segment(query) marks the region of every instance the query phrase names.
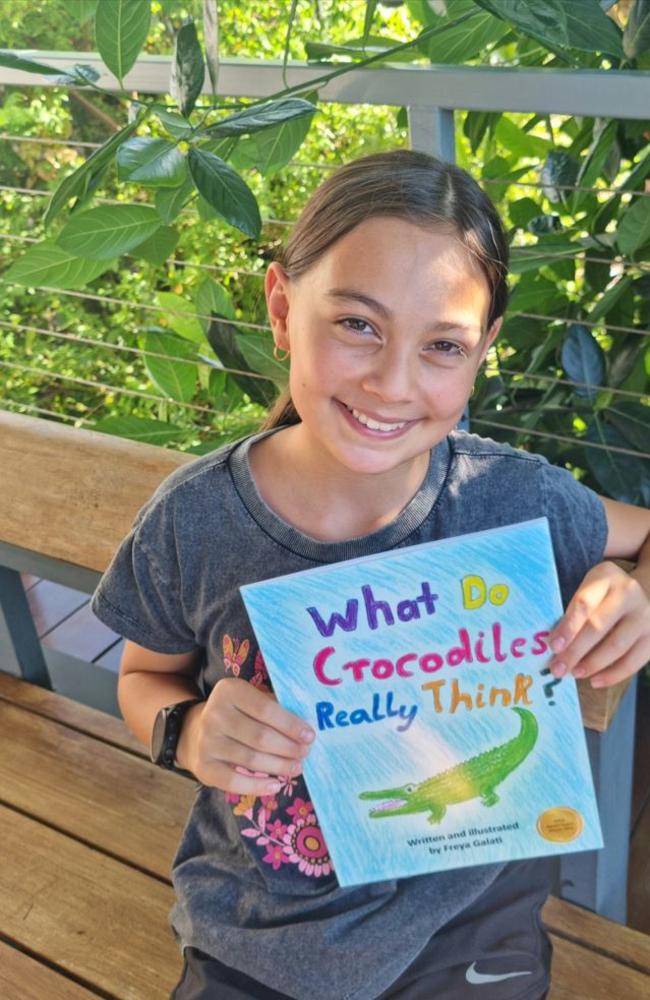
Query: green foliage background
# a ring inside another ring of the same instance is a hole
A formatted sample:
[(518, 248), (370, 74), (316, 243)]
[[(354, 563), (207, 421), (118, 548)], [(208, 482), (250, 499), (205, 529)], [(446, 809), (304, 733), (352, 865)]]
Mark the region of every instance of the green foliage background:
[[(408, 144), (404, 109), (319, 105), (316, 115), (283, 125), (279, 145), (304, 140), (286, 165), (278, 155), (278, 130), (266, 129), (232, 141), (216, 138), (208, 151), (224, 157), (255, 194), (264, 224), (259, 237), (242, 235), (204, 198), (195, 199), (175, 218), (169, 204), (173, 167), (165, 164), (152, 179), (135, 139), (167, 138), (165, 122), (150, 116), (133, 131), (131, 160), (121, 151), (83, 207), (95, 212), (98, 198), (141, 206), (139, 220), (167, 211), (152, 239), (95, 266), (96, 277), (75, 281), (60, 249), (48, 251), (49, 282), (27, 277), (18, 259), (26, 245), (8, 237), (26, 237), (78, 250), (80, 213), (62, 211), (46, 234), (43, 222), (47, 198), (1, 190), (0, 245), (6, 282), (0, 286), (0, 356), (3, 366), (4, 406), (24, 403), (116, 433), (201, 453), (256, 427), (285, 374), (271, 359), (262, 289), (262, 272), (308, 195), (332, 167), (362, 154)], [(471, 406), (475, 431), (540, 451), (603, 493), (632, 502), (650, 504), (649, 424), (650, 198), (643, 194), (650, 171), (650, 122), (465, 112), (456, 114), (458, 161), (481, 181), (503, 214), (513, 245), (513, 293), (506, 323)], [(395, 55), (418, 62), (647, 70), (649, 41), (643, 0), (613, 4), (603, 0), (544, 0), (556, 19), (540, 18), (538, 0), (457, 0), (333, 3), (298, 2), (287, 48), (289, 58), (353, 62), (425, 33), (418, 45)], [(35, 86), (27, 90), (4, 88), (0, 133), (100, 143), (127, 123), (127, 96)], [(94, 50), (92, 0), (35, 0), (28, 6), (0, 7), (0, 32), (5, 49), (76, 50)], [(220, 56), (282, 59), (292, 5), (261, 0), (219, 0)], [(59, 144), (1, 142), (0, 185), (50, 191), (91, 151)], [(202, 2), (154, 1), (144, 52), (172, 54), (175, 36), (189, 15), (195, 17), (200, 42)], [(102, 347), (19, 329), (22, 325), (106, 344)], [(129, 179), (134, 163), (148, 180)], [(42, 291), (37, 285), (56, 285), (62, 292)], [(216, 123), (237, 109), (222, 109)], [(147, 357), (123, 348), (151, 351)]]

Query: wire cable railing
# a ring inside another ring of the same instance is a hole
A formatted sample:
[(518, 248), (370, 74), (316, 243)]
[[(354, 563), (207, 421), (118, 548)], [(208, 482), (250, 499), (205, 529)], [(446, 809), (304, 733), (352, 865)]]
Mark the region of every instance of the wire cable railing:
[(650, 453), (637, 451), (623, 447), (589, 441), (583, 437), (571, 437), (546, 431), (539, 431), (532, 428), (506, 423), (491, 418), (474, 417), (470, 416), (470, 423), (477, 424), (512, 431), (518, 434), (542, 437), (548, 440), (552, 440), (604, 451), (612, 453), (621, 454), (643, 459), (650, 459)]

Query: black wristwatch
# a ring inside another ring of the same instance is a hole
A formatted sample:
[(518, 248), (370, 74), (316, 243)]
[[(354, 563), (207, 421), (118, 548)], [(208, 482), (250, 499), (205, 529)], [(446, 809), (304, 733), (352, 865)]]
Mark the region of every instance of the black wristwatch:
[(191, 706), (200, 702), (202, 700), (195, 698), (167, 706), (160, 709), (155, 720), (151, 738), (150, 754), (152, 762), (162, 767), (189, 775), (189, 772), (177, 767), (175, 763), (177, 745), (181, 730), (182, 720)]

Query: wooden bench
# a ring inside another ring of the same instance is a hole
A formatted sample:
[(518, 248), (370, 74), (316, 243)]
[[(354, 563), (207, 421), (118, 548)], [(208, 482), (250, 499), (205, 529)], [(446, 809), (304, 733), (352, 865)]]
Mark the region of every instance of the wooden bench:
[[(0, 832), (3, 853), (0, 868), (0, 996), (5, 1000), (25, 1000), (26, 996), (59, 1000), (76, 1000), (97, 995), (125, 1000), (157, 1000), (167, 997), (181, 974), (181, 956), (167, 922), (173, 898), (169, 875), (172, 858), (196, 787), (194, 782), (150, 765), (143, 750), (121, 721), (57, 694), (5, 674), (0, 674)], [(554, 943), (552, 1000), (605, 1000), (650, 997), (650, 937), (608, 921), (573, 905), (552, 897), (543, 913)]]
[[(19, 575), (27, 571), (91, 594), (137, 511), (167, 474), (193, 458), (156, 447), (7, 412), (0, 414), (0, 624), (0, 694), (14, 723), (11, 738), (7, 724), (0, 729), (2, 762), (11, 751), (14, 801), (2, 781), (3, 821), (16, 853), (9, 870), (16, 880), (11, 891), (26, 902), (4, 903), (0, 938), (49, 964), (59, 945), (31, 944), (17, 933), (19, 923), (54, 923), (52, 942), (74, 924), (72, 910), (83, 904), (85, 915), (77, 943), (82, 970), (70, 974), (81, 984), (93, 982), (90, 968), (125, 964), (120, 974), (135, 977), (141, 950), (155, 956), (155, 975), (144, 957), (147, 975), (163, 976), (159, 962), (162, 937), (147, 938), (147, 922), (136, 908), (154, 906), (162, 913), (172, 900), (168, 876), (172, 853), (191, 795), (191, 783), (150, 766), (120, 722), (95, 710), (118, 716), (115, 673), (40, 646)], [(634, 730), (634, 684), (598, 692), (579, 684), (582, 706), (607, 848), (568, 856), (562, 862), (561, 896), (624, 924)], [(558, 936), (565, 942), (558, 954), (559, 969), (584, 966), (585, 983), (600, 962), (626, 966), (629, 976), (646, 974), (646, 965), (634, 966), (633, 951), (613, 947), (617, 937), (595, 916), (554, 901)], [(95, 913), (118, 928), (128, 908), (123, 953), (104, 948)], [(166, 847), (158, 850), (152, 832), (167, 815), (165, 795), (175, 799)], [(90, 892), (90, 886), (105, 877), (120, 898)], [(38, 920), (28, 913), (28, 902), (41, 892), (44, 900)], [(44, 873), (60, 848), (65, 864), (50, 877)], [(153, 996), (149, 994), (101, 986), (114, 996)], [(98, 764), (105, 779), (93, 782), (91, 761)], [(622, 940), (646, 944), (644, 935), (628, 938), (621, 929)], [(89, 906), (76, 896), (87, 885)], [(135, 880), (146, 879), (129, 898)], [(603, 954), (597, 961), (584, 949)], [(74, 704), (52, 694), (74, 697)], [(571, 936), (570, 927), (580, 927), (580, 934)], [(593, 992), (565, 996), (601, 996)], [(30, 863), (24, 863), (27, 842)]]

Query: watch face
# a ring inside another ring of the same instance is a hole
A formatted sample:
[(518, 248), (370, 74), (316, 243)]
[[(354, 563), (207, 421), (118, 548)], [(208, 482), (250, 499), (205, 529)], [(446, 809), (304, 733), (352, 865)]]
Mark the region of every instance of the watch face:
[(166, 716), (167, 714), (165, 709), (161, 709), (156, 716), (152, 733), (151, 744), (151, 760), (157, 763), (161, 760), (161, 756), (163, 747), (166, 725)]

